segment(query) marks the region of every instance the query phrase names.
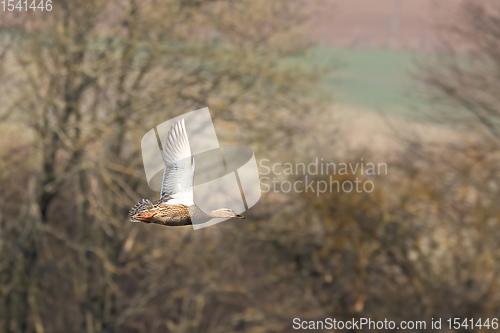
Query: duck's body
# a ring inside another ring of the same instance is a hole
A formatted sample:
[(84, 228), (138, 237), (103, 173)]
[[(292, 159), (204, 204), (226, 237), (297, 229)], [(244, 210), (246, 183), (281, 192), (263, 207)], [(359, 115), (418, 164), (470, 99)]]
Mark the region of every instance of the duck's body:
[(173, 124), (167, 135), (167, 139), (165, 143), (163, 156), (165, 165), (162, 186), (162, 190), (160, 199), (154, 202), (144, 199), (136, 204), (129, 212), (129, 217), (132, 222), (154, 223), (169, 226), (181, 226), (193, 224), (193, 221), (198, 224), (207, 222), (213, 218), (245, 218), (228, 208), (223, 208), (209, 212), (205, 212), (195, 205), (193, 199), (194, 160), (192, 156), (185, 128), (184, 119)]
[(176, 226), (191, 225), (192, 221), (189, 212), (189, 208), (187, 205), (179, 204), (173, 204), (171, 205), (161, 200), (151, 202), (148, 200), (144, 199), (135, 205), (130, 212), (129, 215), (132, 221), (135, 222), (154, 223), (169, 226)]
[[(239, 215), (227, 216), (216, 216), (217, 214), (213, 212), (209, 213), (204, 212), (194, 204), (190, 206), (182, 204), (171, 204), (161, 199), (152, 203), (148, 199), (144, 199), (133, 207), (129, 214), (134, 223), (135, 222), (154, 223), (169, 226), (179, 226), (192, 225), (192, 218), (198, 223), (203, 223), (207, 222), (213, 218), (222, 217), (243, 218), (245, 217)], [(228, 209), (228, 213), (232, 215), (232, 213)]]

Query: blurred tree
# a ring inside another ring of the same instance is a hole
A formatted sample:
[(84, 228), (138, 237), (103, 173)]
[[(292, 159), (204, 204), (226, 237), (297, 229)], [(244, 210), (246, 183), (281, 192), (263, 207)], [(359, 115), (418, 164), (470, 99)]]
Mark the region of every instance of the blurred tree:
[[(198, 244), (191, 242), (191, 229), (163, 230), (156, 236), (153, 230), (130, 225), (127, 220), (127, 211), (145, 192), (139, 145), (141, 135), (156, 124), (178, 114), (208, 105), (216, 121), (228, 128), (233, 121), (243, 131), (254, 126), (261, 129), (251, 141), (268, 134), (268, 140), (293, 140), (286, 134), (300, 121), (305, 92), (310, 89), (318, 76), (317, 71), (284, 61), (304, 52), (307, 42), (303, 29), (306, 17), (297, 10), (298, 1), (243, 1), (233, 2), (214, 0), (122, 1), (62, 1), (53, 3), (52, 12), (22, 14), (27, 18), (13, 24), (16, 41), (2, 63), (7, 67), (10, 80), (1, 82), (4, 89), (0, 117), (7, 117), (10, 131), (2, 148), (10, 161), (2, 171), (2, 193), (0, 201), (1, 225), (0, 243), (2, 255), (0, 263), (0, 323), (5, 332), (54, 332), (58, 331), (115, 332), (139, 331), (202, 332), (208, 327), (224, 327), (222, 331), (233, 330), (239, 323), (228, 320), (229, 315), (213, 315), (213, 322), (205, 317), (214, 294), (225, 295), (213, 281), (225, 256), (230, 255), (231, 242), (220, 250), (216, 249), (218, 242)], [(218, 237), (207, 231), (201, 231), (197, 237)], [(228, 295), (242, 293), (236, 288), (226, 287)]]
[(500, 36), (498, 32), (500, 28), (500, 5), (495, 2), (473, 1), (463, 3), (449, 12), (439, 25), (440, 37), (436, 46), (436, 52), (419, 63), (419, 67), (416, 77), (423, 83), (424, 93), (434, 103), (433, 111), (440, 110), (439, 114), (449, 120), (460, 123), (470, 129), (485, 129), (497, 141), (500, 137), (500, 107), (498, 89), (498, 84), (500, 77)]

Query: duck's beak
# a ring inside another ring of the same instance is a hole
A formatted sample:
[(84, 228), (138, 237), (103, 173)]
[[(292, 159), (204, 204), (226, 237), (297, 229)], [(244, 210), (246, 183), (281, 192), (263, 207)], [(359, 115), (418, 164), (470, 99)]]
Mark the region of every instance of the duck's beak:
[(241, 215), (234, 215), (236, 216), (232, 216), (232, 218), (245, 219), (245, 217)]

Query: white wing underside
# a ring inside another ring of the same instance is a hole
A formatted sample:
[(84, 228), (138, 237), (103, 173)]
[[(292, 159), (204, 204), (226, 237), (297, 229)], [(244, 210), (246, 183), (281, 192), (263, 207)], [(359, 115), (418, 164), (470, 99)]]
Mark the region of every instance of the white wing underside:
[(163, 149), (163, 158), (165, 166), (161, 191), (161, 199), (166, 195), (170, 197), (167, 204), (178, 204), (193, 205), (193, 180), (195, 167), (185, 127), (184, 119), (174, 123), (168, 133)]

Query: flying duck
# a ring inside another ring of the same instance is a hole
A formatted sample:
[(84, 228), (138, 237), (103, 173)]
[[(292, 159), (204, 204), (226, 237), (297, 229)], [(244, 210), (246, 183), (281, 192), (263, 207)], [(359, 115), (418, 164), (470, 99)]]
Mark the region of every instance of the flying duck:
[(153, 202), (147, 199), (143, 199), (139, 202), (130, 210), (129, 217), (131, 222), (135, 222), (154, 223), (169, 226), (177, 226), (192, 225), (192, 219), (197, 223), (204, 223), (214, 218), (233, 218), (244, 219), (244, 216), (239, 215), (229, 208), (221, 208), (213, 211), (205, 212), (198, 207), (194, 202), (193, 195), (193, 185), (195, 165), (185, 127), (184, 119), (174, 123), (169, 130), (163, 150), (163, 160), (165, 165), (162, 182), (160, 199)]

